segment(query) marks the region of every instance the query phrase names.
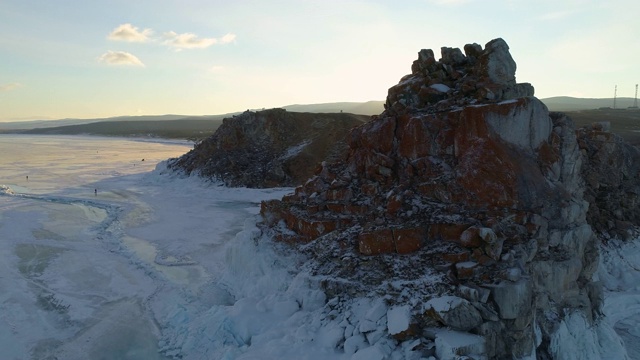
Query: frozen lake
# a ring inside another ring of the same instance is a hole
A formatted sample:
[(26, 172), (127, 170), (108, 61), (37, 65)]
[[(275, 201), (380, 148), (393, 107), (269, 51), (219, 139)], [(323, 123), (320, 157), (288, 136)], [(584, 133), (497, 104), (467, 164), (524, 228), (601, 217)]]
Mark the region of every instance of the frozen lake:
[(158, 288), (145, 271), (131, 265), (132, 259), (126, 255), (121, 241), (128, 235), (124, 223), (134, 228), (152, 219), (134, 216), (144, 205), (137, 199), (136, 184), (144, 173), (151, 171), (159, 161), (185, 153), (190, 148), (188, 143), (158, 143), (93, 137), (0, 136), (0, 184), (5, 186), (5, 196), (0, 197), (0, 287), (4, 290), (0, 294), (0, 347), (5, 359), (46, 358), (139, 358), (160, 359), (157, 349), (157, 325), (146, 315), (145, 302)]
[(164, 331), (170, 339), (173, 335), (167, 329), (166, 317), (181, 308), (189, 315), (204, 307), (231, 301), (228, 291), (215, 288), (215, 279), (221, 275), (223, 253), (221, 247), (243, 229), (245, 220), (253, 218), (258, 211), (259, 200), (282, 195), (287, 190), (255, 191), (224, 191), (214, 185), (206, 192), (202, 182), (185, 180), (175, 182), (151, 172), (160, 161), (181, 155), (191, 148), (191, 143), (141, 141), (118, 138), (3, 135), (0, 139), (0, 316), (0, 349), (2, 359), (164, 359), (159, 350), (170, 355), (171, 349), (162, 349)]

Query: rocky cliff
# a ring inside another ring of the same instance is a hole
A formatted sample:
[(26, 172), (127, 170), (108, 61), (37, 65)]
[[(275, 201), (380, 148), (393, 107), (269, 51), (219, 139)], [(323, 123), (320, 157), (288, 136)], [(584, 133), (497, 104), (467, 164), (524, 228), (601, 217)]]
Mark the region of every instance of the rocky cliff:
[(243, 186), (257, 188), (291, 186), (299, 185), (312, 175), (318, 163), (325, 159), (340, 158), (347, 149), (345, 139), (350, 129), (369, 120), (368, 116), (356, 115), (343, 113), (327, 114), (295, 113), (280, 109), (271, 109), (255, 112), (248, 111), (240, 115), (224, 119), (222, 124), (213, 135), (196, 145), (193, 150), (181, 157), (169, 162), (169, 167), (189, 174), (196, 172), (201, 176), (213, 179), (234, 187)]
[(605, 238), (617, 237), (627, 240), (634, 236), (634, 227), (640, 224), (640, 150), (626, 142), (619, 136), (609, 131), (609, 124), (605, 122), (578, 129), (577, 133), (579, 145), (587, 160), (582, 169), (582, 174), (585, 181), (585, 198), (590, 204), (587, 216), (587, 220), (594, 230)]
[[(592, 325), (598, 321), (602, 299), (601, 285), (592, 278), (598, 263), (598, 242), (587, 219), (608, 231), (617, 225), (609, 221), (637, 221), (637, 189), (629, 179), (638, 175), (638, 161), (624, 160), (624, 173), (616, 178), (603, 171), (617, 172), (620, 151), (637, 158), (635, 150), (620, 144), (609, 145), (612, 135), (595, 128), (583, 131), (578, 139), (571, 119), (560, 113), (551, 113), (533, 94), (532, 85), (515, 83), (516, 66), (503, 39), (492, 40), (483, 47), (472, 43), (463, 49), (441, 48), (442, 57), (437, 61), (432, 50), (421, 50), (408, 75), (389, 90), (384, 113), (352, 131), (348, 139), (348, 151), (340, 160), (324, 162), (310, 179), (279, 201), (263, 202), (261, 211), (267, 231), (311, 254), (313, 270), (329, 295), (344, 297), (374, 294), (385, 298), (388, 303), (411, 306), (412, 322), (395, 335), (396, 339), (418, 338), (432, 342), (435, 354), (444, 359), (455, 348), (456, 354), (495, 358), (557, 358), (560, 347), (556, 333), (568, 316), (579, 316)], [(469, 347), (455, 347), (442, 330), (470, 333), (478, 339)], [(626, 210), (616, 214), (619, 205)], [(589, 202), (598, 206), (589, 210)], [(618, 189), (610, 196), (609, 188)]]

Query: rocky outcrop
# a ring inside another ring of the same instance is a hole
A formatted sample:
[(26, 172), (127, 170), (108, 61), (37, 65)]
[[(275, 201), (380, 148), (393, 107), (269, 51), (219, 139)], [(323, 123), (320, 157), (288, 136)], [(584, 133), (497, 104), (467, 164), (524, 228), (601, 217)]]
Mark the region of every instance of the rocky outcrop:
[(345, 135), (352, 128), (369, 120), (370, 117), (343, 113), (328, 114), (294, 113), (279, 108), (254, 112), (248, 111), (240, 115), (224, 119), (222, 124), (212, 136), (197, 144), (194, 149), (181, 157), (169, 162), (169, 167), (190, 174), (195, 172), (204, 177), (220, 181), (229, 186), (243, 186), (256, 188), (293, 186), (301, 184), (312, 175), (317, 163), (325, 159), (340, 158), (346, 150)]
[[(382, 295), (402, 303), (412, 291), (421, 295), (422, 304), (413, 304), (414, 325), (423, 329), (441, 326), (474, 334), (472, 344), (480, 337), (483, 344), (469, 348), (479, 349), (490, 358), (520, 358), (535, 354), (549, 356), (547, 349), (551, 336), (566, 313), (576, 311), (591, 319), (598, 315), (602, 299), (599, 284), (592, 281), (598, 258), (596, 239), (587, 221), (588, 202), (584, 198), (583, 164), (586, 158), (578, 142), (572, 120), (561, 114), (548, 112), (547, 107), (534, 97), (532, 85), (515, 83), (516, 66), (503, 39), (495, 39), (483, 48), (476, 44), (465, 45), (464, 54), (458, 49), (442, 48), (442, 59), (436, 60), (431, 50), (421, 50), (410, 74), (389, 90), (384, 113), (350, 132), (348, 153), (339, 161), (321, 163), (314, 176), (281, 200), (262, 203), (261, 212), (267, 225), (281, 240), (305, 245), (303, 249), (311, 249), (319, 272), (331, 277), (322, 281), (329, 294), (356, 293), (355, 284), (365, 284)], [(387, 284), (390, 276), (399, 283), (421, 272), (431, 274), (444, 282), (420, 291), (410, 287), (393, 290)], [(446, 336), (433, 332), (432, 340), (443, 347), (435, 353), (448, 354)]]
[(634, 233), (634, 227), (640, 224), (640, 150), (626, 142), (619, 136), (610, 132), (608, 123), (597, 123), (590, 126), (579, 129), (577, 133), (579, 145), (588, 160), (582, 170), (586, 185), (585, 198), (590, 204), (587, 219), (595, 231), (607, 237), (619, 237), (625, 240), (631, 238)]
[(442, 58), (437, 62), (433, 50), (425, 49), (420, 51), (412, 66), (412, 73), (402, 78), (399, 83), (390, 89), (385, 105), (386, 113), (397, 114), (414, 111), (427, 112), (447, 111), (455, 107), (463, 106), (476, 102), (496, 102), (530, 96), (534, 94), (534, 88), (529, 83), (516, 83), (515, 77), (516, 65), (508, 50), (508, 45), (501, 39), (495, 39), (486, 44), (484, 50), (479, 44), (467, 44), (464, 48), (465, 55), (459, 48), (441, 47)]

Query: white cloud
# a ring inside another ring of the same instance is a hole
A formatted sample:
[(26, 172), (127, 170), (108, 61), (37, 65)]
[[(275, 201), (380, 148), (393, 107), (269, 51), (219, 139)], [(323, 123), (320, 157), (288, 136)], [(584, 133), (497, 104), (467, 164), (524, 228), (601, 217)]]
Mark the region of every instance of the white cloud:
[(98, 60), (109, 65), (135, 66), (145, 67), (145, 65), (134, 55), (126, 52), (120, 51), (109, 51), (99, 57)]
[(192, 33), (188, 33), (178, 34), (175, 32), (172, 31), (164, 33), (164, 44), (178, 49), (187, 49), (202, 48), (206, 48), (218, 42), (218, 40), (214, 38), (198, 38), (198, 36)]
[(134, 27), (133, 25), (128, 23), (120, 25), (116, 28), (108, 35), (108, 39), (117, 41), (138, 42), (146, 42), (150, 40), (150, 36), (154, 33), (151, 29), (146, 29), (139, 31), (138, 27)]
[(23, 86), (22, 84), (18, 83), (8, 83), (10, 84), (6, 84), (0, 85), (0, 92), (4, 92), (13, 90)]
[(196, 35), (192, 33), (185, 33), (181, 34), (171, 31), (163, 34), (164, 40), (163, 44), (175, 48), (176, 50), (187, 49), (206, 48), (215, 44), (226, 44), (235, 41), (237, 35), (229, 33), (219, 39), (213, 38), (200, 38)]
[[(165, 32), (161, 37), (157, 36), (153, 36), (154, 32), (152, 29), (148, 29), (141, 30), (129, 23), (125, 23), (118, 26), (107, 36), (108, 40), (134, 42), (159, 42), (178, 51), (185, 49), (200, 49), (207, 48), (216, 44), (226, 44), (235, 42), (237, 36), (232, 33), (228, 33), (219, 38), (209, 37), (211, 38), (200, 37), (193, 33), (177, 33), (173, 31)], [(142, 63), (129, 53), (129, 60), (124, 56), (125, 54), (108, 53), (101, 56), (101, 61), (116, 64), (129, 64), (142, 65)], [(108, 62), (111, 58), (115, 62)], [(132, 56), (135, 60), (130, 59)]]
[(236, 35), (231, 33), (229, 33), (225, 35), (218, 41), (222, 44), (225, 44), (230, 43), (235, 41), (236, 37)]

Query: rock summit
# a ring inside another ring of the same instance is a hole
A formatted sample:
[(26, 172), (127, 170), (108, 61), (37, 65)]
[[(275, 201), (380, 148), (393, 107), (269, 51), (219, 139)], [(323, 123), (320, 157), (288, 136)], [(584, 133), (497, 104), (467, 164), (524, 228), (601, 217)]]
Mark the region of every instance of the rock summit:
[[(364, 293), (371, 288), (378, 295), (412, 308), (412, 335), (433, 338), (439, 355), (448, 352), (446, 336), (428, 329), (439, 328), (467, 332), (482, 339), (478, 346), (459, 356), (479, 351), (489, 358), (521, 358), (533, 355), (555, 357), (549, 345), (565, 314), (577, 312), (591, 323), (599, 317), (602, 300), (601, 285), (592, 279), (599, 259), (596, 238), (587, 220), (588, 203), (585, 199), (585, 183), (582, 173), (587, 157), (580, 147), (572, 121), (561, 113), (551, 113), (534, 95), (533, 86), (515, 82), (516, 65), (504, 40), (495, 38), (484, 46), (469, 44), (460, 49), (443, 47), (438, 61), (432, 50), (421, 50), (409, 73), (390, 89), (383, 113), (350, 132), (344, 157), (320, 164), (312, 177), (281, 200), (263, 202), (261, 210), (267, 229), (280, 239), (313, 251), (318, 275), (326, 275), (322, 285), (329, 294)], [(441, 280), (424, 291), (402, 285), (388, 286), (389, 278), (409, 284), (429, 272)], [(412, 292), (423, 300), (402, 296)], [(366, 285), (345, 287), (345, 283)]]

